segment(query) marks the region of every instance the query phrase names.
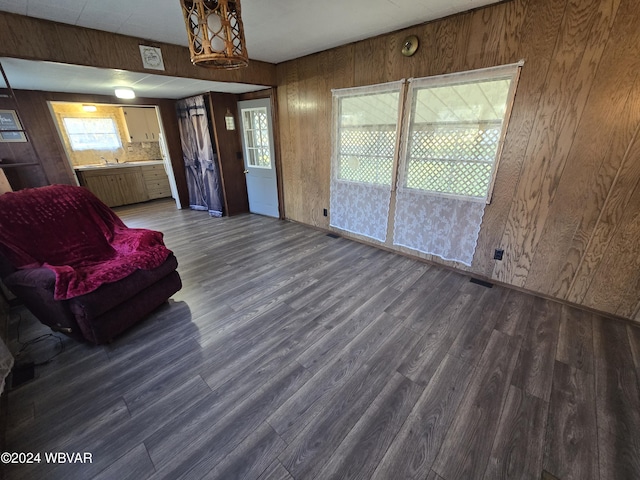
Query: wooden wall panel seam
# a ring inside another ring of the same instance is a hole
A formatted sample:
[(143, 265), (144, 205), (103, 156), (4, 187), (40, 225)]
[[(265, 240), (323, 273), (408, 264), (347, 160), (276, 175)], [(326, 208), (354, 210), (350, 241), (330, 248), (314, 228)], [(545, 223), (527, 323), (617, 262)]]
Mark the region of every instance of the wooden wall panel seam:
[[(512, 59), (525, 58), (525, 64), (521, 75), (509, 125), (507, 130), (499, 169), (498, 169), (492, 202), (486, 207), (473, 263), (475, 271), (487, 277), (496, 278), (492, 273), (495, 267), (492, 254), (493, 248), (504, 247), (504, 236), (510, 207), (515, 200), (524, 166), (525, 156), (540, 103), (545, 79), (551, 64), (549, 59), (557, 41), (561, 19), (560, 9), (564, 15), (567, 0), (556, 0), (543, 5), (541, 1), (534, 4), (526, 4), (521, 16), (523, 23), (518, 38), (522, 44), (520, 53)], [(536, 21), (539, 16), (543, 16), (547, 22)], [(515, 5), (519, 2), (511, 2), (507, 5)], [(539, 74), (530, 74), (533, 70)], [(524, 139), (520, 145), (520, 139)]]
[[(516, 266), (508, 277), (502, 268), (506, 263), (497, 264), (493, 275), (504, 281), (521, 286), (525, 285), (542, 231), (557, 191), (558, 181), (566, 164), (566, 160), (590, 91), (592, 80), (587, 74), (598, 63), (604, 48), (596, 38), (592, 38), (591, 33), (595, 19), (594, 2), (578, 5), (569, 0), (554, 53), (555, 63), (546, 81), (543, 105), (534, 125), (526, 156), (534, 161), (525, 164), (516, 200), (512, 206), (505, 236), (511, 238), (509, 258)], [(585, 46), (581, 54), (575, 54), (576, 44)], [(589, 57), (584, 57), (590, 53), (594, 56), (594, 61), (588, 61)], [(588, 22), (582, 17), (587, 16)]]
[[(606, 311), (610, 311), (614, 313), (623, 312), (625, 317), (632, 316), (634, 300), (626, 298), (631, 295), (637, 298), (640, 287), (640, 243), (637, 239), (640, 231), (640, 177), (634, 187), (626, 197), (628, 199), (618, 211), (620, 221), (614, 222), (614, 228), (608, 241), (597, 273), (593, 275), (593, 280), (581, 303), (591, 306), (599, 305)], [(624, 279), (624, 281), (616, 281), (616, 279)]]
[[(601, 207), (602, 201), (598, 193), (600, 189), (593, 191), (595, 183), (600, 183), (598, 169), (614, 155), (616, 144), (621, 136), (615, 132), (624, 130), (618, 109), (627, 109), (625, 101), (630, 84), (622, 79), (630, 76), (623, 70), (616, 73), (617, 64), (621, 63), (610, 51), (615, 48), (615, 40), (609, 35), (587, 99), (587, 104), (579, 123), (558, 185), (557, 192), (545, 223), (525, 285), (529, 289), (543, 292), (562, 298), (567, 294), (569, 285), (575, 273), (575, 264), (583, 254), (581, 248), (582, 238), (591, 234), (595, 223), (593, 216)], [(609, 20), (607, 26), (609, 30), (620, 20), (618, 12), (619, 1), (602, 2), (600, 6), (609, 5), (610, 11), (600, 12), (603, 21)], [(606, 97), (616, 109), (601, 109)], [(556, 256), (560, 261), (547, 265), (544, 259)], [(616, 85), (612, 84), (611, 79), (616, 79)]]
[[(629, 157), (629, 153), (634, 143), (639, 140), (640, 125), (639, 123), (632, 140), (622, 161), (600, 212), (594, 229), (577, 269), (569, 290), (568, 298), (580, 303), (582, 302), (593, 280), (597, 275), (600, 267), (602, 258), (604, 251), (611, 241), (612, 232), (609, 239), (603, 243), (603, 249), (599, 252), (594, 252), (600, 258), (591, 262), (596, 265), (595, 270), (590, 271), (587, 282), (581, 287), (579, 292), (575, 292), (577, 279), (581, 278), (580, 273), (592, 250), (592, 246), (601, 235), (599, 234), (605, 214), (609, 206), (612, 201), (612, 197), (624, 166)], [(603, 231), (602, 235), (607, 233)]]

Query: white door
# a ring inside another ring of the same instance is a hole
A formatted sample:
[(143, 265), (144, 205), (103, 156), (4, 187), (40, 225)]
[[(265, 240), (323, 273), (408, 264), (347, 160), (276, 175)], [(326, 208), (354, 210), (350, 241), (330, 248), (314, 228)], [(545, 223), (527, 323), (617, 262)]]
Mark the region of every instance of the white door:
[(276, 175), (270, 98), (244, 101), (238, 102), (240, 125), (242, 136), (246, 181), (250, 212), (275, 217), (279, 217), (278, 193)]

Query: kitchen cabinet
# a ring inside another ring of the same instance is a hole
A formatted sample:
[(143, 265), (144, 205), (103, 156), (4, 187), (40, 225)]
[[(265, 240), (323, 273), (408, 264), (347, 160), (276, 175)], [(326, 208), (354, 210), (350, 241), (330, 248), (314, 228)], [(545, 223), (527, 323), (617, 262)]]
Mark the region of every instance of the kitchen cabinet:
[(130, 142), (159, 142), (160, 129), (155, 108), (149, 107), (122, 107), (123, 112), (127, 129), (127, 134)]
[(93, 169), (76, 170), (80, 184), (86, 187), (108, 206), (113, 207), (137, 203), (159, 198), (171, 197), (171, 193), (168, 178), (162, 164), (155, 164), (151, 165), (92, 168)]
[(163, 165), (150, 165), (140, 167), (141, 169), (147, 192), (149, 199), (153, 199), (170, 197), (171, 195), (169, 180)]
[(139, 167), (128, 167), (126, 168), (106, 168), (98, 170), (91, 170), (79, 172), (79, 179), (81, 184), (86, 187), (108, 206), (112, 207), (141, 202), (149, 200), (144, 180)]

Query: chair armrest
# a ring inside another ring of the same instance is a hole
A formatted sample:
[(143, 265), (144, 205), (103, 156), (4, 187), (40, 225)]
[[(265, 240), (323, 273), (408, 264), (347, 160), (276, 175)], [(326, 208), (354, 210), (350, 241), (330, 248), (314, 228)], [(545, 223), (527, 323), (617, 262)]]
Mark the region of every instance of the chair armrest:
[(83, 336), (75, 318), (71, 312), (67, 301), (55, 301), (54, 295), (56, 276), (54, 271), (44, 267), (28, 268), (15, 271), (4, 278), (5, 284), (43, 324), (47, 325), (55, 331), (59, 331), (82, 341)]
[(40, 267), (38, 268), (30, 268), (18, 270), (8, 275), (4, 279), (5, 285), (11, 289), (14, 287), (22, 287), (39, 288), (53, 292), (54, 290), (56, 277), (53, 271), (44, 267)]
[(163, 236), (161, 232), (145, 229), (140, 229), (128, 228), (126, 229), (117, 229), (111, 241), (111, 245), (120, 253), (133, 253), (142, 250), (160, 247), (164, 247)]

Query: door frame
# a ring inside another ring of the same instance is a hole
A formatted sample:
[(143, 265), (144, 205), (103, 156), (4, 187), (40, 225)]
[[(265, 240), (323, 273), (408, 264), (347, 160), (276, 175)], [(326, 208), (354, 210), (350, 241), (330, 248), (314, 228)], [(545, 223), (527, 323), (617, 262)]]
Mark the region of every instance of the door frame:
[[(281, 157), (278, 108), (277, 93), (276, 88), (270, 88), (239, 95), (239, 101), (270, 98), (274, 157), (274, 166), (275, 170), (279, 210), (279, 219), (284, 220), (286, 216), (284, 200)], [(243, 132), (239, 132), (240, 137)], [(238, 107), (237, 112), (240, 112)]]

